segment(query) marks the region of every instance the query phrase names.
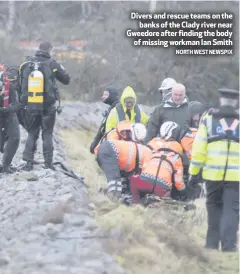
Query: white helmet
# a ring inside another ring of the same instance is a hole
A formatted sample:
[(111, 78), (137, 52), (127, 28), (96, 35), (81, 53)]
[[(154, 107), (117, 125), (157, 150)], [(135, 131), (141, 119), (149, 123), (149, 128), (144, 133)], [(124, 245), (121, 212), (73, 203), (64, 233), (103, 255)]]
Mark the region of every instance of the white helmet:
[(170, 138), (171, 137), (176, 140), (178, 141), (178, 139), (180, 135), (180, 128), (178, 124), (174, 122), (170, 121), (163, 123), (160, 129), (160, 134), (161, 138), (165, 139), (166, 140)]
[(147, 132), (146, 128), (143, 124), (139, 123), (136, 123), (132, 125), (132, 130), (131, 128), (132, 136), (132, 140), (136, 142), (139, 142), (144, 140), (146, 136)]
[(159, 87), (160, 92), (161, 90), (165, 90), (172, 89), (173, 87), (176, 83), (176, 81), (172, 78), (167, 78), (163, 80), (160, 89)]

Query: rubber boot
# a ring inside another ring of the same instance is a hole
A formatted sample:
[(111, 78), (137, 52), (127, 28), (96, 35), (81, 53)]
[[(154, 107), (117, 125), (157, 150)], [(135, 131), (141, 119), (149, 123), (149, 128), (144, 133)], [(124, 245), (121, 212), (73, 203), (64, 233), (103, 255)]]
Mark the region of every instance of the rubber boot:
[(33, 161), (27, 161), (27, 163), (23, 168), (24, 171), (32, 171), (33, 169)]
[(47, 156), (49, 157), (45, 157), (44, 168), (46, 169), (50, 169), (55, 170), (55, 168), (53, 164), (52, 156)]

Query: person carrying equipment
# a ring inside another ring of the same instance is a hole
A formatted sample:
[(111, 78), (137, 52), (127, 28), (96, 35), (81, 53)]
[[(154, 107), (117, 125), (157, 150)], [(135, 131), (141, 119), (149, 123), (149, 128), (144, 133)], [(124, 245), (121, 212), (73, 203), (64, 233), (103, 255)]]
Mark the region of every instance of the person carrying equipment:
[(112, 129), (116, 128), (117, 124), (119, 121), (128, 120), (132, 122), (133, 123), (141, 123), (145, 125), (147, 124), (149, 118), (148, 117), (146, 113), (141, 110), (138, 104), (136, 104), (136, 100), (137, 100), (135, 92), (130, 86), (129, 86), (124, 89), (124, 90), (121, 96), (120, 101), (111, 111), (107, 119), (106, 126), (106, 130), (107, 132)]
[[(183, 168), (181, 156), (182, 152), (182, 148), (180, 144), (175, 140), (179, 138), (180, 132), (180, 127), (174, 122), (164, 122), (160, 129), (160, 136), (162, 137), (157, 137), (150, 141), (147, 146), (152, 149), (153, 153), (151, 160), (147, 162), (140, 175), (135, 175), (130, 177), (130, 187), (132, 194), (132, 203), (139, 203), (141, 199), (141, 193), (148, 194), (153, 194), (160, 197), (172, 196), (172, 198), (181, 197), (182, 200), (186, 199), (187, 195), (185, 186), (183, 178)], [(173, 188), (176, 188), (176, 192), (179, 192), (180, 196), (175, 193), (171, 193)]]
[(211, 110), (205, 115), (200, 125), (196, 135), (192, 150), (192, 158), (189, 169), (190, 177), (188, 183), (189, 188), (197, 186), (198, 180), (197, 176), (202, 168), (202, 177), (206, 182), (206, 188), (207, 194), (206, 201), (206, 205), (208, 217), (208, 227), (205, 247), (211, 249), (219, 249), (220, 242), (222, 251), (236, 251), (238, 226), (239, 220), (239, 174), (240, 168), (239, 153), (240, 149), (239, 142), (239, 113), (235, 109), (237, 105), (239, 97), (239, 92), (231, 89), (220, 89), (220, 105), (219, 109)]
[(26, 108), (27, 124), (26, 128), (28, 132), (28, 136), (23, 154), (23, 159), (28, 162), (23, 169), (29, 171), (33, 169), (34, 158), (34, 154), (36, 150), (36, 142), (39, 137), (40, 129), (42, 129), (43, 149), (45, 168), (49, 168), (54, 170), (53, 161), (53, 131), (55, 123), (57, 109), (55, 105), (59, 98), (58, 89), (56, 83), (56, 79), (66, 86), (70, 83), (70, 78), (63, 66), (59, 64), (51, 58), (52, 45), (48, 42), (40, 43), (39, 49), (36, 52), (34, 57), (30, 58), (20, 66), (19, 71), (21, 90), (20, 103)]
[(99, 165), (103, 170), (107, 178), (108, 184), (107, 194), (111, 200), (117, 200), (121, 198), (123, 188), (121, 180), (121, 172), (128, 174), (140, 173), (145, 163), (151, 158), (152, 154), (151, 150), (147, 147), (139, 143), (145, 138), (146, 133), (146, 129), (144, 125), (138, 123), (133, 125), (131, 130), (132, 136), (132, 141), (114, 140), (105, 141), (100, 145), (98, 149), (97, 160)]

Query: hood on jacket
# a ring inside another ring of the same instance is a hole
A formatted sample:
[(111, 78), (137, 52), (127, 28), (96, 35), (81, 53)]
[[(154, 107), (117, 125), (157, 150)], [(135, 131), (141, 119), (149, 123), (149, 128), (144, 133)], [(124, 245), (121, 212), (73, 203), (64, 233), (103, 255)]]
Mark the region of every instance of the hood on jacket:
[(50, 54), (46, 51), (41, 50), (37, 50), (35, 54), (36, 57), (51, 58)]
[(112, 104), (117, 102), (119, 100), (119, 96), (118, 92), (116, 88), (109, 87), (105, 90), (109, 92), (109, 94), (108, 98), (104, 101), (102, 102), (105, 104), (112, 106)]
[[(162, 102), (169, 104), (168, 103), (172, 106), (168, 106), (171, 107), (176, 106), (174, 107), (178, 106), (173, 102), (171, 96), (172, 98), (172, 91), (169, 92), (162, 97)], [(185, 97), (182, 103), (183, 104), (178, 105), (180, 106), (186, 103), (189, 103), (189, 99), (185, 94)]]
[(133, 109), (136, 104), (137, 98), (135, 92), (132, 87), (128, 86), (123, 90), (122, 96), (121, 94), (120, 102), (123, 107), (125, 113), (126, 111), (126, 107), (124, 103), (124, 101), (126, 98), (130, 98), (130, 97), (135, 99), (135, 104), (134, 102)]
[(175, 104), (171, 98), (171, 95), (169, 95), (170, 98), (168, 99), (166, 99), (162, 102), (164, 103), (163, 107), (166, 108), (177, 108), (181, 106), (189, 103), (189, 101), (187, 97), (185, 95), (185, 97), (182, 103), (178, 105)]
[(189, 103), (189, 112), (190, 118), (195, 115), (198, 114), (202, 115), (206, 109), (206, 107), (201, 102), (197, 101), (192, 101), (190, 102)]

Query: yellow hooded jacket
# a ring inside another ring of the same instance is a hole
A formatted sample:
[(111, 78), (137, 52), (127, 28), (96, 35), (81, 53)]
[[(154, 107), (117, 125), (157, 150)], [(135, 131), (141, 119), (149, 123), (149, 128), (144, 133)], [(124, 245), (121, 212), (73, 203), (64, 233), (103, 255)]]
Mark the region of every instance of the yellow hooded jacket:
[[(120, 99), (120, 103), (122, 107), (125, 114), (125, 119), (129, 121), (129, 117), (126, 113), (127, 110), (125, 106), (124, 101), (125, 99), (131, 97), (135, 99), (135, 103), (132, 109), (131, 110), (131, 122), (134, 123), (136, 122), (136, 114), (135, 110), (136, 100), (136, 95), (133, 89), (129, 86), (125, 88), (122, 94)], [(120, 120), (118, 114), (117, 109), (118, 105), (111, 110), (111, 111), (107, 119), (106, 124), (106, 132), (107, 132), (112, 129), (116, 128), (119, 121)], [(149, 118), (146, 113), (140, 110), (141, 119), (141, 123), (145, 125), (146, 125), (149, 119)]]

